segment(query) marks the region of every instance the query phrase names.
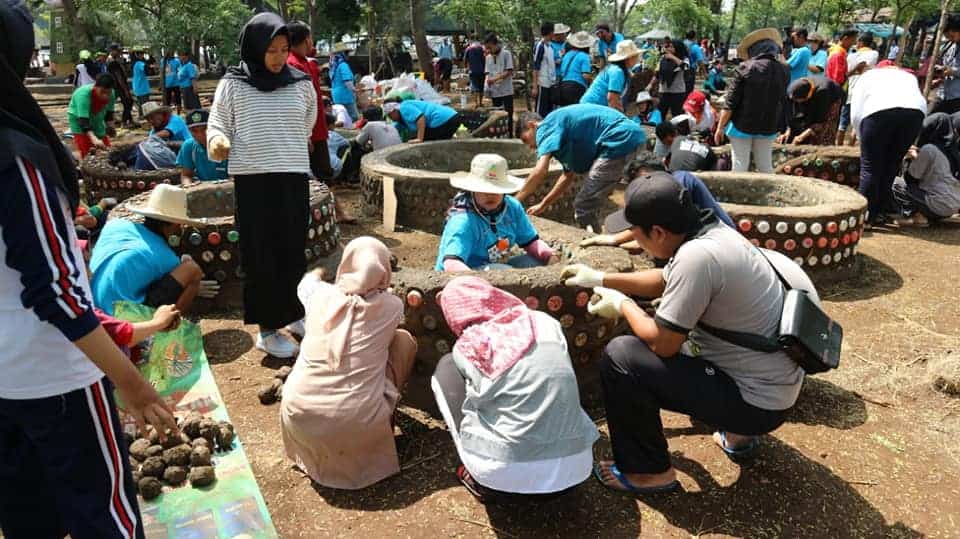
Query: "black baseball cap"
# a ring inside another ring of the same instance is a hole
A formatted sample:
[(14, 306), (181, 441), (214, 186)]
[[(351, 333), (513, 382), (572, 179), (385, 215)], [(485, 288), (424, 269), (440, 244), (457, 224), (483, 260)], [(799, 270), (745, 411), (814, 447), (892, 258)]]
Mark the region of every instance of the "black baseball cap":
[(658, 225), (674, 233), (685, 234), (697, 231), (701, 226), (699, 209), (693, 201), (690, 192), (671, 175), (665, 172), (655, 172), (648, 175), (639, 176), (627, 186), (625, 194), (625, 208), (608, 216), (604, 222), (607, 234), (615, 234), (635, 226), (651, 227)]
[(206, 125), (208, 121), (209, 113), (207, 110), (201, 109), (196, 109), (188, 113), (186, 117), (186, 123), (188, 128), (197, 126)]

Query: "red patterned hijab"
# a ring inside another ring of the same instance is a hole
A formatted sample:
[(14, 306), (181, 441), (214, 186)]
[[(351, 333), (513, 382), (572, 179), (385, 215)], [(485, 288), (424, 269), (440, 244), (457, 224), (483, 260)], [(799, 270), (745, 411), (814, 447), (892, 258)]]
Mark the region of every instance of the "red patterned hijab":
[(454, 350), (470, 362), (487, 378), (496, 379), (520, 360), (536, 343), (535, 325), (532, 314), (521, 300), (478, 277), (466, 276), (455, 278), (447, 284), (441, 295), (440, 304), (448, 325), (458, 338)]

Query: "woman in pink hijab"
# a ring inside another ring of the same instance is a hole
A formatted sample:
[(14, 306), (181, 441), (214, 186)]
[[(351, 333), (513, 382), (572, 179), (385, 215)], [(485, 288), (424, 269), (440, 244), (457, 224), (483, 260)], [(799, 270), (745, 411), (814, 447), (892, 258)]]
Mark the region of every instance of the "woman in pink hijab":
[(492, 501), (507, 494), (546, 497), (562, 494), (590, 476), (592, 464), (592, 445), (599, 436), (596, 427), (580, 406), (578, 387), (562, 328), (557, 320), (543, 312), (529, 310), (521, 300), (477, 277), (456, 277), (446, 285), (440, 297), (440, 304), (449, 327), (458, 338), (452, 352), (440, 360), (431, 383), (440, 410), (450, 431), (462, 463), (456, 474), (466, 488), (482, 502)]
[(282, 436), (287, 456), (317, 483), (331, 488), (360, 489), (399, 472), (399, 462), (393, 436), (392, 417), (403, 387), (413, 367), (417, 348), (415, 339), (407, 332), (398, 328), (403, 316), (403, 302), (387, 291), (391, 279), (390, 252), (379, 240), (360, 236), (345, 247), (335, 284), (324, 283), (317, 272), (307, 273), (297, 289), (306, 311), (305, 334), (298, 359), (284, 387), (281, 409)]

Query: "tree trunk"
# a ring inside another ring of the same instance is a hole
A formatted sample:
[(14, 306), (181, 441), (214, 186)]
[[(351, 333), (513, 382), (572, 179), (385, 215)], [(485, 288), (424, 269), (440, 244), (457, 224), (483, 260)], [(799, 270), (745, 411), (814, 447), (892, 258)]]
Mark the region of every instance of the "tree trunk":
[(433, 81), (432, 53), (427, 41), (424, 26), (425, 10), (423, 0), (409, 0), (411, 27), (420, 68), (427, 80)]
[(285, 21), (288, 17), (287, 0), (278, 0), (277, 3), (279, 14)]
[(376, 73), (375, 68), (376, 62), (375, 60), (378, 48), (376, 27), (375, 0), (369, 0), (367, 22), (368, 46), (368, 72), (376, 78)]
[[(729, 51), (729, 46), (732, 38), (732, 34), (734, 30), (736, 22), (737, 11), (738, 11), (739, 0), (734, 0), (731, 16), (731, 23), (728, 32), (725, 44), (725, 48)], [(722, 60), (726, 61), (727, 57)]]
[(950, 0), (941, 0), (941, 14), (931, 53), (934, 57), (931, 61), (928, 68), (923, 88), (923, 95), (927, 99), (930, 89), (934, 71), (933, 67), (937, 61), (936, 57), (941, 39), (943, 34), (943, 29), (946, 23), (949, 8)]
[(78, 50), (80, 49), (89, 48), (93, 41), (93, 37), (89, 28), (78, 16), (78, 7), (74, 0), (63, 0), (62, 4), (67, 21), (74, 44)]
[(815, 23), (814, 32), (818, 32), (821, 20), (822, 13), (824, 6), (825, 0), (821, 0), (819, 6), (817, 13), (816, 21)]

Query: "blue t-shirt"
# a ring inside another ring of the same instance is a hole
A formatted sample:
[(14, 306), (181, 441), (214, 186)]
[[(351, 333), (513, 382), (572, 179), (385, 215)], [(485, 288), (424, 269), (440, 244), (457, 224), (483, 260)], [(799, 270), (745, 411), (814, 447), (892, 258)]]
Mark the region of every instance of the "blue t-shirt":
[(661, 112), (657, 109), (654, 109), (645, 115), (644, 114), (640, 114), (634, 117), (634, 119), (638, 124), (645, 125), (650, 125), (654, 126), (658, 125), (663, 121)]
[(593, 81), (580, 100), (580, 104), (591, 104), (608, 106), (607, 93), (612, 92), (622, 95), (626, 89), (626, 77), (623, 69), (617, 65), (608, 65)]
[(597, 40), (598, 48), (598, 56), (606, 58), (611, 54), (616, 53), (616, 45), (623, 40), (624, 36), (620, 33), (614, 32), (611, 42), (609, 44), (600, 39)]
[[(165, 70), (165, 87), (179, 87), (178, 78), (178, 71), (181, 65), (179, 59), (175, 58), (167, 60), (164, 68)], [(170, 69), (170, 73), (166, 73), (166, 69)]]
[(586, 88), (588, 85), (582, 73), (590, 73), (592, 70), (591, 60), (588, 54), (582, 51), (569, 51), (563, 55), (561, 63), (560, 71), (558, 75), (560, 82), (572, 81), (577, 83)]
[[(166, 140), (170, 141), (183, 141), (192, 140), (193, 138), (184, 120), (179, 115), (171, 114), (170, 118), (164, 129), (165, 129), (171, 132), (171, 137)], [(153, 128), (147, 135), (154, 135), (154, 130)]]
[(538, 127), (536, 137), (538, 156), (550, 154), (560, 162), (565, 169), (579, 174), (587, 172), (597, 158), (613, 159), (625, 156), (643, 144), (645, 140), (645, 133), (641, 126), (630, 120), (620, 112), (610, 107), (587, 104), (575, 104), (557, 109), (547, 116)]
[(485, 53), (483, 47), (478, 45), (471, 45), (464, 51), (464, 58), (468, 65), (470, 74), (483, 74), (485, 71)]
[(553, 56), (557, 67), (561, 66), (562, 57), (564, 53), (564, 43), (556, 42), (551, 41), (550, 44), (553, 50)]
[(804, 46), (794, 48), (787, 62), (790, 68), (791, 76), (790, 82), (809, 75), (809, 66), (811, 58), (811, 52), (808, 47)]
[(704, 54), (702, 48), (699, 44), (693, 43), (688, 47), (689, 62), (692, 68), (696, 69), (700, 63), (704, 62)]
[(132, 86), (134, 95), (139, 96), (150, 95), (150, 86), (146, 71), (146, 65), (144, 61), (139, 60), (134, 63), (133, 70)]
[(716, 200), (705, 184), (701, 180), (691, 173), (687, 171), (676, 171), (672, 173), (673, 178), (690, 192), (692, 201), (701, 209), (711, 209), (718, 218), (721, 221), (731, 227), (736, 229), (733, 221)]
[(334, 72), (330, 74), (332, 87), (331, 91), (333, 103), (347, 105), (355, 102), (355, 94), (346, 84), (354, 82), (354, 75), (348, 63), (344, 61), (339, 64)]
[(491, 263), (502, 263), (506, 260), (496, 259), (498, 254), (497, 244), (500, 239), (508, 240), (509, 245), (503, 253), (508, 253), (514, 244), (524, 248), (539, 237), (520, 202), (510, 195), (504, 197), (505, 206), (497, 220), (495, 234), (488, 219), (471, 210), (454, 213), (446, 222), (440, 243), (439, 251), (435, 267), (436, 271), (443, 271), (443, 262), (448, 257), (457, 257), (473, 270)]
[(108, 314), (113, 315), (115, 302), (127, 300), (136, 303), (143, 303), (148, 287), (162, 277), (175, 269), (180, 263), (180, 259), (168, 245), (166, 240), (149, 230), (142, 224), (115, 218), (105, 225), (93, 250), (90, 267), (92, 273), (91, 286), (95, 305)]
[(201, 181), (210, 181), (228, 179), (227, 169), (228, 161), (215, 162), (209, 159), (206, 148), (191, 138), (183, 143), (177, 156), (176, 165), (180, 167), (194, 170), (194, 177)]
[(818, 66), (822, 70), (816, 75), (825, 75), (825, 72), (828, 59), (828, 55), (826, 50), (821, 49), (811, 55), (810, 65)]
[(425, 117), (427, 128), (436, 128), (442, 126), (457, 114), (456, 110), (448, 107), (418, 100), (408, 100), (401, 103), (399, 107), (400, 119), (400, 124), (411, 133), (417, 133), (417, 121), (421, 116)]
[(182, 87), (191, 87), (193, 79), (195, 79), (198, 75), (198, 70), (195, 64), (189, 61), (185, 64), (182, 64), (177, 71), (178, 75), (177, 77), (179, 86)]
[(437, 54), (438, 58), (445, 59), (453, 59), (453, 46), (448, 42), (446, 43), (441, 43), (437, 50)]

